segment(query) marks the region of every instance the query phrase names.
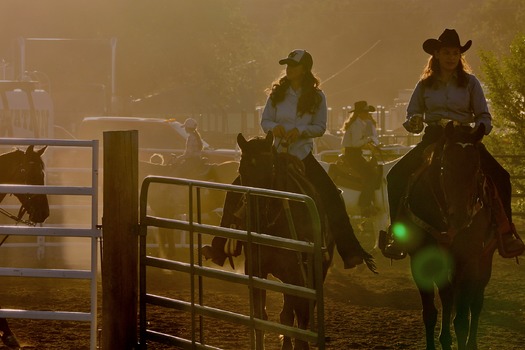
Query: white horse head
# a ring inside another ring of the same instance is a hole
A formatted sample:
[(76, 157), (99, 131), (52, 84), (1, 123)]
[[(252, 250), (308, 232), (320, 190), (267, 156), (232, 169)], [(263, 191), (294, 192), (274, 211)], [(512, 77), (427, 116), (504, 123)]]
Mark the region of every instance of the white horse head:
[[(386, 176), (390, 170), (397, 162), (400, 158), (394, 160), (385, 162), (378, 162), (382, 172), (381, 184), (375, 192), (373, 202), (374, 205), (378, 210), (375, 215), (368, 218), (361, 217), (361, 209), (358, 202), (361, 191), (346, 187), (338, 186), (342, 193), (348, 215), (353, 219), (357, 218), (371, 223), (372, 229), (374, 233), (375, 237), (374, 249), (378, 248), (379, 231), (387, 229), (390, 221), (389, 218), (389, 211)], [(328, 163), (323, 161), (319, 161), (327, 173), (330, 167), (333, 163)]]

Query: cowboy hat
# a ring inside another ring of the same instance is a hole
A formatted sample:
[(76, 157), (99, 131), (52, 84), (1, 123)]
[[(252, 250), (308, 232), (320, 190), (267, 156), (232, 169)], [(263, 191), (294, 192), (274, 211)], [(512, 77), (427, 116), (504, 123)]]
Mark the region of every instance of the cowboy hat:
[(354, 103), (354, 107), (353, 109), (349, 111), (349, 113), (354, 112), (365, 112), (370, 113), (368, 112), (373, 112), (376, 110), (375, 107), (368, 105), (369, 104), (365, 101), (358, 101)]
[(458, 47), (461, 53), (465, 52), (470, 48), (472, 44), (472, 40), (468, 40), (465, 45), (461, 46), (459, 36), (454, 29), (445, 29), (438, 39), (427, 39), (423, 44), (423, 50), (432, 56), (436, 51), (442, 47)]

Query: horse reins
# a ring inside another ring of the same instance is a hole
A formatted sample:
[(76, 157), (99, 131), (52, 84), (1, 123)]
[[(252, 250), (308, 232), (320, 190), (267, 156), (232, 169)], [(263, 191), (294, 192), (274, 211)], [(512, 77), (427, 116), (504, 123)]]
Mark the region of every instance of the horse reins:
[[(25, 214), (26, 214), (27, 210), (24, 203), (21, 200), (21, 204), (17, 217), (8, 211), (0, 207), (0, 213), (11, 219), (15, 221), (16, 225), (20, 223), (30, 226), (36, 226), (36, 223), (29, 220), (22, 219)], [(26, 170), (22, 162), (17, 170), (23, 178), (23, 183), (27, 184)], [(2, 246), (10, 235), (6, 235), (0, 242), (0, 246)]]

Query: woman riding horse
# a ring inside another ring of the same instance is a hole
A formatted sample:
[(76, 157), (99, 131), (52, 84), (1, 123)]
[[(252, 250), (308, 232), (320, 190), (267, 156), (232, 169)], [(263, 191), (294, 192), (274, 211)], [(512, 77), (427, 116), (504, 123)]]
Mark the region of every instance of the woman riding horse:
[[(327, 107), (325, 95), (319, 88), (319, 79), (312, 74), (313, 59), (310, 53), (305, 50), (298, 49), (291, 52), (287, 57), (280, 60), (279, 64), (286, 65), (286, 74), (273, 84), (262, 115), (261, 126), (265, 133), (272, 132), (275, 137), (274, 144), (277, 152), (287, 152), (303, 161), (307, 178), (317, 189), (322, 196), (322, 200), (328, 214), (329, 225), (332, 229), (338, 251), (343, 260), (345, 269), (352, 268), (364, 262), (374, 271), (375, 267), (372, 256), (364, 250), (356, 237), (352, 227), (342, 198), (339, 191), (327, 173), (312, 154), (314, 138), (322, 136), (326, 132), (327, 114)], [(221, 247), (225, 244), (216, 240), (211, 247), (204, 251), (207, 258), (211, 258), (217, 262), (224, 262), (226, 255)], [(228, 200), (227, 196), (224, 213), (221, 226), (229, 227), (233, 218), (227, 216), (228, 212), (227, 207), (236, 207), (237, 199)]]
[(452, 350), (453, 339), (451, 329), (452, 315), (458, 350), (477, 350), (477, 332), (484, 299), (484, 292), (491, 276), (493, 255), (497, 247), (497, 239), (491, 223), (492, 211), (497, 210), (492, 204), (495, 189), (490, 180), (481, 170), (482, 156), (481, 140), (485, 131), (483, 125), (473, 131), (471, 127), (456, 125), (451, 121), (445, 128), (443, 137), (425, 151), (423, 165), (418, 169), (409, 182), (407, 194), (402, 198), (396, 224), (400, 227), (393, 229), (404, 233), (403, 246), (410, 256), (410, 265), (413, 278), (420, 294), (423, 310), (422, 314), (425, 327), (426, 350), (435, 350), (435, 329), (439, 315), (435, 302), (435, 291), (437, 287), (441, 304), (441, 320), (439, 340), (442, 350)]
[[(471, 46), (472, 41), (468, 41), (465, 45), (461, 45), (457, 31), (447, 28), (438, 39), (428, 39), (423, 44), (424, 51), (431, 55), (421, 77), (415, 88), (407, 108), (407, 121), (403, 124), (407, 131), (419, 134), (423, 129), (423, 118), (427, 126), (421, 142), (401, 159), (391, 170), (387, 176), (391, 223), (387, 237), (392, 241), (383, 250), (384, 256), (394, 259), (403, 259), (406, 255), (399, 243), (400, 239), (399, 235), (392, 231), (400, 211), (400, 202), (406, 192), (411, 176), (423, 163), (423, 154), (426, 148), (437, 141), (443, 134), (443, 122), (451, 120), (463, 125), (474, 123), (478, 126), (485, 125), (485, 135), (489, 134), (492, 128), (491, 117), (481, 85), (477, 78), (470, 73), (470, 69), (463, 55)], [(507, 258), (519, 256), (524, 252), (525, 246), (517, 233), (512, 219), (510, 175), (480, 143), (481, 166), (483, 171), (493, 182), (497, 191), (494, 205), (503, 207), (501, 215), (495, 214), (493, 219), (497, 224), (500, 243), (500, 254)]]

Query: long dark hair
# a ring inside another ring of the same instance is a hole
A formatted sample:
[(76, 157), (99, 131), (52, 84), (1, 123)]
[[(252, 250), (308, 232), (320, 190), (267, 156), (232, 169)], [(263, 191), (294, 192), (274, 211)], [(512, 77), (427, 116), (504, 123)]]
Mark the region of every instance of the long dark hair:
[[(428, 60), (426, 65), (420, 78), (422, 82), (425, 87), (433, 87), (437, 82), (437, 78), (440, 72), (439, 61), (432, 55)], [(462, 87), (466, 87), (468, 82), (468, 74), (471, 73), (471, 68), (462, 54), (457, 67), (456, 68), (458, 79), (458, 86)]]
[[(341, 127), (341, 131), (347, 131), (350, 126), (358, 117), (359, 113), (356, 113), (356, 111), (354, 111), (350, 113), (351, 115), (344, 123), (342, 129)], [(377, 124), (375, 120), (371, 115), (370, 112), (367, 112), (367, 116), (366, 120), (370, 120), (375, 127), (377, 127)]]
[[(307, 71), (303, 79), (301, 89), (302, 87), (302, 92), (299, 98), (297, 108), (298, 115), (301, 116), (307, 113), (314, 114), (318, 109), (322, 101), (322, 96), (318, 93), (322, 90), (319, 89), (320, 81), (311, 71)], [(284, 75), (272, 84), (271, 88), (267, 90), (269, 94), (273, 107), (284, 100), (287, 89), (290, 87), (290, 82), (286, 75)]]

